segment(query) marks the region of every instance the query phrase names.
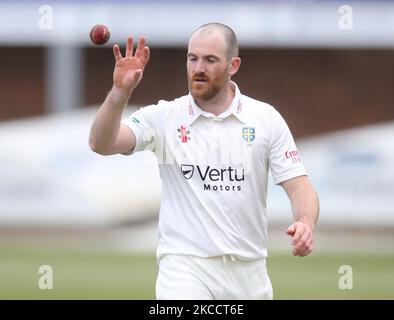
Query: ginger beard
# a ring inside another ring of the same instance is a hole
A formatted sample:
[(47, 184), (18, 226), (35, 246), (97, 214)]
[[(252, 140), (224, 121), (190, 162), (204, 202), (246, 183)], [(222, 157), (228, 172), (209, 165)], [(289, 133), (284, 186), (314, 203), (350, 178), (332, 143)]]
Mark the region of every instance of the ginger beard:
[(206, 101), (213, 99), (220, 91), (224, 86), (224, 84), (228, 81), (229, 77), (226, 68), (215, 77), (213, 78), (208, 77), (205, 73), (196, 73), (193, 75), (188, 75), (188, 82), (189, 90), (194, 98)]

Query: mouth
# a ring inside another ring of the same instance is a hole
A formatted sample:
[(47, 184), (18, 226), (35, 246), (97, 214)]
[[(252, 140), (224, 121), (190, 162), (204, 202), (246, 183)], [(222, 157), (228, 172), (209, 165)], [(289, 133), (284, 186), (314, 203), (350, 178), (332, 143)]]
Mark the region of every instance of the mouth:
[(201, 83), (205, 83), (208, 81), (206, 79), (198, 78), (194, 79), (194, 82)]
[(204, 83), (208, 82), (209, 79), (203, 74), (195, 74), (192, 78), (193, 82), (196, 83)]

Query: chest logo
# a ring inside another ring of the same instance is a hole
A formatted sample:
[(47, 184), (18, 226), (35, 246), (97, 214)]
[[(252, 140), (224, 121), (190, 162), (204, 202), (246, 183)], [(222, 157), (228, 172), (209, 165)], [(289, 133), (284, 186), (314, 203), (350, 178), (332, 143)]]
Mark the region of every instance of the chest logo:
[(250, 143), (254, 141), (255, 137), (255, 128), (253, 127), (243, 127), (242, 130), (242, 138), (248, 143)]
[(177, 129), (178, 135), (182, 143), (187, 143), (190, 138), (190, 131), (189, 129), (188, 131), (186, 127), (182, 125), (181, 127)]
[(181, 171), (184, 176), (186, 179), (190, 179), (193, 175), (194, 171), (194, 167), (193, 165), (181, 164)]

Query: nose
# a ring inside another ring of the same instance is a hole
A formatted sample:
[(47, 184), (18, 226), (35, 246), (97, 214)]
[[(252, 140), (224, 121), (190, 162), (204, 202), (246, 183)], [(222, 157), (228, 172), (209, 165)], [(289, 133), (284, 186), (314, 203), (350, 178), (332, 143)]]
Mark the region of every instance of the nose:
[(206, 71), (206, 67), (204, 62), (202, 60), (198, 60), (195, 65), (195, 73), (204, 73)]

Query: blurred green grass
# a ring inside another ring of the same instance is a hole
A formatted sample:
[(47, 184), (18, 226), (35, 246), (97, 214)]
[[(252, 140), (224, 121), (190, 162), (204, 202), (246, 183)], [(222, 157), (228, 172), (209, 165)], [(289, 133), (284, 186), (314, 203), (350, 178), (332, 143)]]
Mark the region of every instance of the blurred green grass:
[[(157, 272), (155, 257), (151, 255), (139, 255), (110, 252), (52, 251), (25, 249), (12, 249), (0, 248), (0, 299), (155, 299), (155, 283)], [(283, 254), (271, 254), (268, 259), (268, 270), (273, 286), (275, 299), (394, 299), (394, 254), (383, 255), (365, 254), (315, 254), (308, 257), (301, 258)], [(53, 290), (41, 290), (38, 286), (38, 281), (41, 275), (37, 271), (41, 265), (50, 265), (53, 269)], [(350, 265), (353, 270), (353, 290), (342, 290), (338, 288), (338, 281), (341, 276), (338, 272), (340, 265)]]

